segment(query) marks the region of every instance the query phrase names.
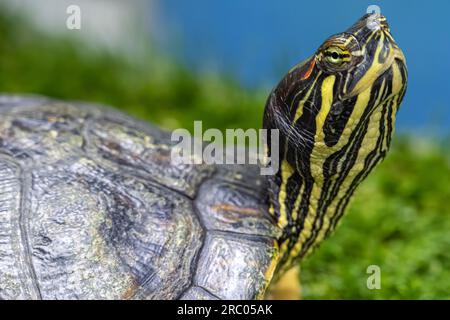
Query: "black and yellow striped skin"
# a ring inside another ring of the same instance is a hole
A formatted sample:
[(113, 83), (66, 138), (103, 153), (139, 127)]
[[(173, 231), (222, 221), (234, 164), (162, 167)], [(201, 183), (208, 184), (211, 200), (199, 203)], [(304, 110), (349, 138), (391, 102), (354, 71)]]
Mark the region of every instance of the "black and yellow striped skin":
[(386, 20), (383, 16), (372, 16), (366, 15), (346, 31), (328, 38), (314, 55), (291, 70), (273, 91), (267, 102), (264, 119), (265, 129), (280, 129), (280, 171), (271, 178), (270, 211), (284, 232), (279, 241), (280, 250), (279, 273), (289, 268), (295, 262), (306, 255), (332, 232), (343, 215), (347, 205), (357, 187), (386, 155), (394, 132), (395, 117), (406, 90), (407, 73), (404, 55), (391, 36)]

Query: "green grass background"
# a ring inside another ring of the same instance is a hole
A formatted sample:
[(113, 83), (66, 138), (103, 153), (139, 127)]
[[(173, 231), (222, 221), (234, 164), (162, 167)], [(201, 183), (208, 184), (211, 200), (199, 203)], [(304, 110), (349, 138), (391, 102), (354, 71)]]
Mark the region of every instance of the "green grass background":
[[(362, 185), (336, 233), (302, 264), (301, 278), (304, 299), (431, 299), (446, 299), (450, 297), (450, 161), (448, 140), (437, 142), (405, 136), (394, 138), (392, 150), (385, 161)], [(60, 98), (99, 102), (115, 106), (142, 119), (155, 122), (166, 128), (185, 127), (191, 129), (194, 120), (202, 119), (206, 127), (229, 128), (260, 128), (263, 109), (267, 93), (262, 90), (245, 91), (230, 79), (219, 75), (196, 75), (174, 62), (152, 56), (135, 62), (104, 50), (92, 49), (77, 40), (47, 35), (38, 31), (20, 17), (9, 15), (0, 10), (0, 92), (37, 93)], [(381, 290), (369, 290), (366, 285), (368, 275), (365, 271), (369, 265), (378, 265), (381, 269)], [(408, 112), (406, 104), (401, 112)]]

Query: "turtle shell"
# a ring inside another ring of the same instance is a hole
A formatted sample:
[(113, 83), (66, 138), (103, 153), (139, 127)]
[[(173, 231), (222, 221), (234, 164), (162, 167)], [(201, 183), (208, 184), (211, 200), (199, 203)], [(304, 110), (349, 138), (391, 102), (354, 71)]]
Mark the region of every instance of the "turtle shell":
[(265, 197), (267, 185), (256, 166), (173, 165), (169, 159), (175, 142), (171, 141), (169, 133), (106, 107), (76, 102), (63, 102), (42, 97), (0, 96), (0, 299), (254, 299), (262, 296), (272, 276), (278, 251), (275, 239), (279, 231), (267, 212)]

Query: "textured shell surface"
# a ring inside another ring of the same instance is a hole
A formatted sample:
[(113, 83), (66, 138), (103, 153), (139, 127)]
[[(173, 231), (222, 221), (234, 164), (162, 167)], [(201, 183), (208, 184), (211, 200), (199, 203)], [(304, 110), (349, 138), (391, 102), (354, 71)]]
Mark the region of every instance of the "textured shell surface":
[(273, 271), (277, 253), (276, 241), (277, 229), (267, 212), (265, 201), (266, 181), (256, 166), (231, 165), (225, 166), (191, 165), (175, 165), (169, 160), (174, 143), (167, 132), (106, 107), (78, 102), (64, 102), (36, 96), (0, 96), (0, 299), (252, 299), (261, 297)]

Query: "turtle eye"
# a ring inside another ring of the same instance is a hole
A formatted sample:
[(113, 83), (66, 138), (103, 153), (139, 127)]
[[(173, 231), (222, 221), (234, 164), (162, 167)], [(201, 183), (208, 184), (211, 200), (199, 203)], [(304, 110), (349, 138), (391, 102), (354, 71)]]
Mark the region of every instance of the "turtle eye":
[(322, 54), (324, 57), (325, 61), (334, 66), (339, 67), (343, 65), (344, 63), (349, 62), (351, 57), (350, 52), (346, 49), (336, 46), (331, 46), (323, 50)]

